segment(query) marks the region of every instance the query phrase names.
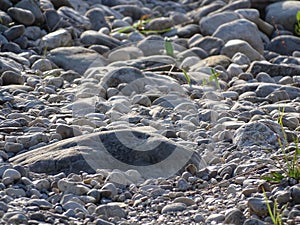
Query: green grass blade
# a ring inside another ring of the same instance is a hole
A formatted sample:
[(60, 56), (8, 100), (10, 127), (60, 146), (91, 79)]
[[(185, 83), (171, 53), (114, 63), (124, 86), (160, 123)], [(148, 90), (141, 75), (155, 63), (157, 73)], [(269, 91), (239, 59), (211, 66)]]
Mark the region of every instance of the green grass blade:
[(165, 46), (166, 54), (174, 58), (174, 50), (171, 40), (169, 38), (165, 38), (164, 42)]
[(182, 67), (181, 69), (186, 79), (188, 84), (191, 85), (191, 78), (190, 77), (186, 71), (186, 69), (185, 71)]

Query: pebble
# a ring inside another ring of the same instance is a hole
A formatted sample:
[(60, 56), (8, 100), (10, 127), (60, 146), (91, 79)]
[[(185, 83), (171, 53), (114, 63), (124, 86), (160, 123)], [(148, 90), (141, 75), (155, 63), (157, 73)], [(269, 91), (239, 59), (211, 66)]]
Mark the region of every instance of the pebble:
[(163, 207), (161, 211), (161, 213), (165, 214), (164, 213), (174, 212), (183, 211), (187, 208), (186, 204), (182, 203), (171, 203), (173, 204), (169, 204)]

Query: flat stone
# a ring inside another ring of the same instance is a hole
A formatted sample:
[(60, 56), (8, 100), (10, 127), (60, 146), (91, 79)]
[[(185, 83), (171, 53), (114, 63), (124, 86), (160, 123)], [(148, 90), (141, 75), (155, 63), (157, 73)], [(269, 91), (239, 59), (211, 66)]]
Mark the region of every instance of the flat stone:
[(186, 204), (182, 203), (171, 203), (167, 205), (162, 208), (161, 213), (165, 214), (164, 213), (174, 212), (183, 211), (187, 208)]
[(13, 19), (22, 24), (26, 26), (32, 25), (33, 24), (35, 20), (35, 16), (34, 15), (31, 11), (25, 9), (14, 7), (10, 7), (7, 12)]

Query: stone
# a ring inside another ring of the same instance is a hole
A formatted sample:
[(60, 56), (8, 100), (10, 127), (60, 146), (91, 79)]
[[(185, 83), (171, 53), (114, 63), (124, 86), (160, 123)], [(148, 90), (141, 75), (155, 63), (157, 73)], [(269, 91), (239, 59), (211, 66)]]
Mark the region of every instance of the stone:
[(9, 8), (12, 7), (12, 2), (9, 0), (1, 0), (0, 9), (4, 11), (5, 11)]
[(3, 172), (2, 179), (9, 178), (14, 182), (19, 180), (21, 177), (21, 175), (17, 170), (13, 169), (7, 169)]
[(157, 30), (162, 31), (173, 27), (174, 24), (172, 20), (169, 18), (163, 17), (159, 17), (161, 18), (156, 18), (152, 20), (147, 24), (146, 23), (145, 29), (148, 30)]
[(215, 55), (219, 54), (221, 50), (224, 45), (224, 41), (220, 38), (219, 38), (208, 36), (200, 38), (194, 42), (191, 43), (189, 47), (191, 48), (196, 47), (200, 48), (204, 50), (210, 55)]
[(183, 211), (187, 208), (186, 204), (182, 203), (171, 203), (169, 204), (168, 204), (162, 208), (161, 213), (163, 214), (173, 212), (178, 212)]
[(87, 46), (94, 45), (103, 45), (108, 47), (111, 49), (115, 48), (121, 45), (121, 42), (118, 40), (105, 34), (91, 30), (90, 30), (83, 32), (80, 37), (80, 39), (81, 43)]
[(225, 216), (225, 218), (224, 223), (227, 224), (239, 225), (244, 223), (246, 219), (246, 218), (242, 212), (238, 209), (231, 209)]
[(271, 148), (277, 148), (279, 147), (278, 138), (280, 138), (282, 143), (286, 143), (285, 142), (280, 125), (270, 120), (259, 120), (261, 121), (250, 122), (243, 125), (235, 131), (233, 139), (233, 143), (236, 144), (239, 149), (241, 149), (255, 145), (260, 147)]
[[(136, 129), (119, 129), (112, 131), (107, 131), (89, 134), (67, 139), (27, 152), (18, 155), (10, 159), (13, 163), (20, 165), (27, 165), (31, 171), (51, 173), (66, 172), (72, 172), (77, 173), (81, 171), (93, 172), (97, 169), (118, 169), (124, 171), (131, 169), (136, 169), (144, 178), (151, 177), (167, 176), (169, 174), (174, 174), (178, 171), (184, 169), (185, 164), (192, 163), (199, 168), (205, 165), (197, 153), (187, 149), (180, 145), (158, 134), (141, 132)], [(138, 146), (142, 146), (144, 150), (140, 151)]]
[(282, 25), (285, 29), (294, 32), (294, 25), (297, 21), (296, 20), (296, 15), (297, 13), (300, 9), (300, 2), (296, 1), (284, 1), (282, 2), (278, 2), (270, 4), (266, 7), (265, 11), (266, 15), (265, 19), (268, 23), (273, 24), (278, 24)]
[(258, 219), (252, 218), (248, 219), (242, 224), (245, 225), (266, 225), (266, 223)]
[(25, 215), (21, 214), (14, 214), (16, 215), (12, 215), (10, 218), (9, 216), (8, 223), (11, 224), (28, 224), (28, 219)]
[(3, 35), (7, 38), (8, 41), (11, 41), (18, 38), (24, 34), (25, 30), (25, 26), (23, 25), (15, 25), (4, 31)]
[(239, 19), (231, 22), (225, 23), (223, 25), (219, 26), (217, 30), (214, 32), (212, 36), (215, 37), (221, 38), (224, 42), (228, 42), (229, 40), (236, 39), (240, 39), (245, 41), (249, 43), (255, 50), (261, 54), (263, 53), (264, 47), (257, 26), (253, 23), (245, 19)]
[(217, 13), (210, 15), (206, 16), (202, 18), (201, 19), (199, 23), (201, 33), (205, 35), (211, 35), (216, 31), (218, 27), (225, 23), (233, 21), (239, 19), (241, 19), (241, 17), (238, 13), (227, 11), (223, 12)]
[(53, 9), (49, 9), (44, 12), (45, 20), (47, 28), (50, 32), (55, 31), (57, 29), (62, 27), (63, 23), (60, 16), (57, 12), (57, 11)]
[(281, 65), (276, 64), (272, 64), (268, 62), (264, 61), (253, 61), (247, 71), (247, 73), (250, 73), (254, 75), (255, 77), (258, 73), (263, 72), (265, 72), (271, 76), (271, 77), (280, 76), (290, 76), (299, 75), (300, 73), (300, 66), (288, 65), (281, 64)]
[(121, 4), (122, 5), (117, 5), (112, 7), (112, 9), (118, 12), (124, 16), (126, 16), (130, 17), (134, 20), (138, 20), (142, 18), (142, 16), (146, 15), (147, 13), (143, 10), (144, 9), (135, 5)]
[(17, 153), (23, 149), (25, 147), (22, 144), (18, 143), (10, 142), (6, 142), (4, 147), (5, 151), (9, 153), (9, 152), (13, 153)]
[(15, 6), (15, 7), (20, 8), (31, 11), (34, 16), (35, 19), (34, 24), (37, 25), (41, 25), (45, 22), (44, 17), (41, 10), (38, 5), (34, 0), (20, 0)]
[(60, 29), (46, 35), (42, 37), (41, 41), (41, 45), (42, 47), (48, 49), (46, 50), (51, 50), (60, 47), (64, 47), (71, 46), (72, 44), (72, 37), (70, 33), (70, 32), (65, 29)]
[(294, 204), (300, 204), (300, 191), (299, 186), (296, 186), (296, 185), (292, 187), (291, 190), (291, 194), (292, 200)]
[(173, 202), (176, 203), (183, 203), (187, 206), (190, 206), (196, 204), (194, 200), (190, 198), (186, 197), (178, 197), (176, 198), (175, 198)]
[(188, 25), (181, 27), (177, 29), (177, 35), (182, 38), (189, 38), (196, 34), (198, 34), (200, 31), (200, 29), (198, 25), (194, 24), (188, 24)]
[(126, 217), (126, 213), (124, 209), (117, 205), (100, 205), (95, 209), (95, 213), (98, 215), (105, 216), (106, 219), (113, 217), (124, 218)]
[(210, 215), (209, 215), (205, 221), (205, 223), (214, 223), (212, 222), (217, 223), (222, 223), (224, 221), (225, 217), (223, 214), (212, 214)]
[(201, 61), (190, 68), (191, 71), (195, 71), (200, 68), (203, 67), (214, 67), (218, 65), (223, 66), (225, 68), (226, 68), (230, 65), (231, 61), (232, 60), (228, 57), (224, 55), (214, 55), (216, 56), (211, 56), (206, 58), (202, 60)]
[(102, 190), (106, 190), (110, 191), (111, 195), (110, 194), (110, 198), (112, 198), (118, 194), (118, 192), (116, 186), (112, 183), (107, 183), (103, 185), (101, 189)]
[(32, 12), (28, 10), (20, 8), (14, 7), (12, 7), (8, 9), (7, 12), (12, 18), (13, 19), (19, 23), (24, 24), (22, 25), (28, 26), (33, 24), (35, 20), (35, 18)]
[(9, 196), (13, 198), (16, 198), (25, 197), (26, 195), (25, 191), (21, 188), (16, 188), (10, 187), (6, 189), (5, 188), (5, 193)]
[(65, 6), (61, 6), (57, 11), (57, 12), (62, 19), (68, 24), (75, 27), (79, 30), (81, 31), (90, 29), (91, 28), (91, 24), (90, 20), (86, 17), (82, 15), (80, 15), (80, 13), (76, 11), (72, 8)]
[(263, 58), (263, 56), (257, 51), (247, 42), (243, 40), (237, 39), (232, 39), (234, 40), (230, 40), (222, 47), (221, 52), (222, 55), (225, 55), (231, 58), (237, 53), (241, 53), (247, 56), (250, 61), (262, 60)]
[[(269, 215), (268, 213), (268, 209), (267, 204), (265, 200), (266, 199), (255, 198), (257, 197), (252, 197), (248, 199), (248, 203), (247, 204), (249, 208), (251, 214), (255, 214), (255, 215), (263, 217)], [(273, 205), (273, 202), (268, 200), (269, 203), (271, 207), (271, 210), (274, 206)]]
[(12, 71), (5, 71), (1, 76), (2, 84), (5, 85), (18, 84), (22, 84), (20, 85), (24, 84), (24, 79), (21, 75), (20, 73)]
[(98, 8), (92, 8), (85, 13), (85, 17), (86, 17), (90, 20), (91, 24), (91, 28), (89, 29), (97, 31), (103, 27), (109, 27), (105, 18), (105, 14), (102, 9)]
[(296, 51), (296, 50), (300, 44), (300, 38), (295, 36), (289, 35), (281, 35), (274, 38), (267, 44), (266, 49), (267, 50), (283, 55), (288, 55), (292, 56), (293, 52)]
[(81, 47), (60, 47), (55, 49), (51, 50), (49, 55), (47, 55), (47, 58), (53, 62), (58, 66), (64, 69), (65, 70), (73, 70), (78, 73), (82, 75), (83, 75), (86, 70), (91, 67), (98, 67), (106, 65), (106, 60), (96, 52), (92, 50)]
[(40, 38), (44, 35), (46, 34), (41, 30), (41, 28), (37, 26), (28, 26), (30, 27), (26, 27), (25, 30), (24, 36), (31, 40), (36, 40)]
[(48, 71), (52, 69), (52, 64), (50, 60), (46, 59), (39, 59), (33, 63), (31, 67), (34, 70), (38, 70), (43, 72)]
[(56, 127), (56, 133), (61, 134), (59, 135), (63, 138), (61, 139), (65, 139), (69, 138), (74, 137), (76, 132), (74, 128), (68, 125), (60, 124)]

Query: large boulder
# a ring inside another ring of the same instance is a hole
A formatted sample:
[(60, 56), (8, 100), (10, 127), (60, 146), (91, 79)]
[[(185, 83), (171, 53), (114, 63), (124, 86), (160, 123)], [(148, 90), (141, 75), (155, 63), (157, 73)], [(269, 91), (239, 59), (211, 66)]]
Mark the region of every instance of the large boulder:
[(26, 152), (11, 158), (12, 164), (24, 165), (28, 166), (31, 171), (42, 173), (55, 174), (60, 172), (71, 173), (78, 173), (82, 171), (91, 173), (96, 171), (96, 169), (118, 169), (124, 171), (132, 169), (139, 171), (144, 178), (157, 177), (167, 177), (175, 174), (185, 168), (187, 164), (192, 163), (201, 169), (205, 164), (197, 153), (158, 134), (151, 132), (146, 132), (147, 128), (142, 127), (137, 129), (120, 129), (89, 134), (63, 140), (50, 145)]

